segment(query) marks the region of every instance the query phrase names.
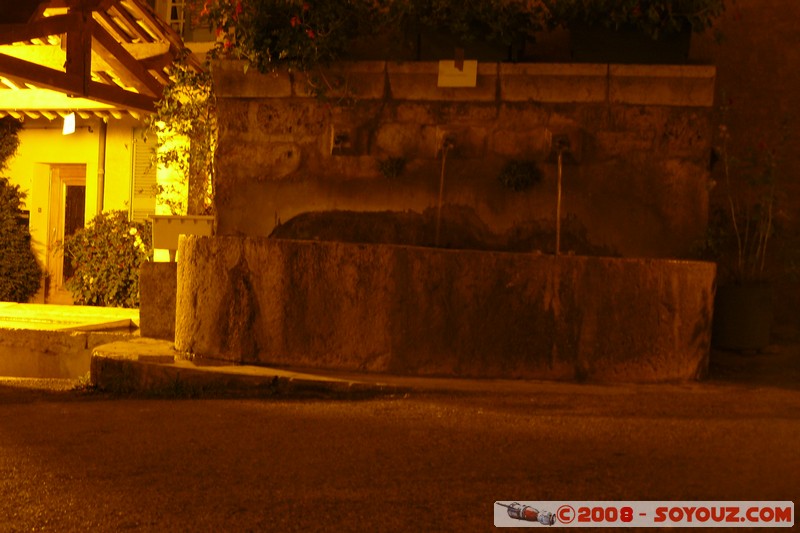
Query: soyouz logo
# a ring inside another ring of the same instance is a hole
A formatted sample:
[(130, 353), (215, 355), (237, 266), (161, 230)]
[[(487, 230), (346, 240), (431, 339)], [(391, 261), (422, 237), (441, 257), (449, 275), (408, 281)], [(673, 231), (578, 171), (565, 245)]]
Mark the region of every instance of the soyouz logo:
[(544, 526), (567, 527), (794, 527), (794, 503), (790, 501), (589, 501), (520, 501), (506, 502), (496, 501), (494, 507), (494, 526), (499, 527), (540, 527)]

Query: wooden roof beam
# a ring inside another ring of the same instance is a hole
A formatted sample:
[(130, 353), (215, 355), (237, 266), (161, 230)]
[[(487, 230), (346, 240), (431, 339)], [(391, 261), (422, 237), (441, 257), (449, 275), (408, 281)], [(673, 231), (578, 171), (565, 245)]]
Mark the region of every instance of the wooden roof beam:
[(158, 17), (149, 5), (145, 3), (135, 2), (131, 2), (129, 6), (133, 14), (137, 17), (141, 19), (144, 24), (159, 32), (160, 35), (155, 36), (167, 40), (177, 50), (183, 49), (184, 45), (182, 39), (172, 27)]
[(0, 25), (0, 45), (28, 41), (37, 38), (66, 33), (71, 29), (74, 29), (79, 23), (80, 15), (77, 13), (72, 13), (65, 15), (59, 15), (45, 18), (41, 20), (28, 24), (6, 24)]
[(5, 75), (42, 88), (63, 92), (69, 95), (80, 96), (93, 99), (113, 106), (150, 113), (154, 110), (156, 97), (128, 91), (121, 88), (90, 80), (85, 86), (84, 79), (76, 75), (63, 72), (18, 59), (4, 54), (0, 54), (0, 71)]
[(80, 94), (83, 89), (83, 81), (80, 76), (63, 72), (0, 53), (0, 72), (7, 76), (44, 88), (65, 92), (69, 94)]
[(117, 40), (123, 42), (128, 42), (131, 40), (132, 36), (116, 22), (111, 15), (106, 12), (95, 12), (94, 15), (96, 21)]
[(87, 97), (125, 109), (153, 113), (155, 109), (156, 98), (151, 96), (140, 94), (125, 90), (116, 86), (112, 86), (92, 81), (90, 85)]
[(97, 52), (102, 55), (106, 62), (113, 67), (117, 75), (126, 83), (136, 88), (139, 92), (160, 97), (163, 91), (163, 86), (148, 72), (146, 68), (96, 22), (91, 20), (93, 42), (98, 48)]
[(77, 76), (83, 80), (83, 84), (81, 94), (86, 94), (88, 91), (88, 84), (91, 79), (91, 71), (92, 63), (91, 59), (92, 27), (93, 20), (88, 12), (77, 13), (77, 23), (73, 25), (67, 33), (66, 40), (66, 57), (65, 68), (67, 74)]
[(152, 42), (153, 38), (141, 27), (128, 11), (120, 6), (116, 6), (109, 10), (109, 14), (118, 18), (129, 33), (139, 38), (143, 42)]

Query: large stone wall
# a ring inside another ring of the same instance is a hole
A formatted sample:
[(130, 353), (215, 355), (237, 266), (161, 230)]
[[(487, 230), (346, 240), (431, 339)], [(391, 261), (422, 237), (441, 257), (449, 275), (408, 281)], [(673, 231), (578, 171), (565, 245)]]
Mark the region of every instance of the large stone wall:
[(448, 250), (387, 245), (372, 245), (252, 238), (191, 236), (181, 242), (175, 348), (200, 356), (244, 363), (321, 367), (406, 374), (509, 378), (635, 381), (691, 380), (704, 375), (708, 362), (715, 265), (707, 263), (645, 259), (622, 259)]
[[(708, 166), (712, 138), (711, 113), (714, 97), (715, 68), (704, 66), (637, 66), (578, 64), (516, 64), (480, 63), (475, 88), (437, 88), (438, 62), (359, 62), (336, 65), (325, 76), (333, 86), (324, 100), (309, 95), (305, 78), (284, 73), (262, 75), (234, 61), (217, 62), (213, 69), (220, 119), (220, 140), (217, 155), (216, 203), (219, 235), (268, 236), (276, 224), (305, 211), (343, 209), (356, 211), (405, 210), (421, 211), (436, 205), (444, 165), (444, 204), (469, 205), (494, 232), (501, 233), (530, 221), (554, 223), (557, 172), (549, 141), (551, 134), (565, 134), (570, 138), (573, 152), (564, 168), (563, 212), (587, 228), (590, 241), (630, 257), (685, 257), (707, 226)], [(534, 159), (543, 171), (543, 181), (524, 193), (504, 188), (496, 178), (509, 159)], [(388, 177), (379, 170), (379, 163), (391, 157), (406, 159), (405, 171), (398, 177)], [(443, 163), (442, 141), (449, 136), (455, 144)]]

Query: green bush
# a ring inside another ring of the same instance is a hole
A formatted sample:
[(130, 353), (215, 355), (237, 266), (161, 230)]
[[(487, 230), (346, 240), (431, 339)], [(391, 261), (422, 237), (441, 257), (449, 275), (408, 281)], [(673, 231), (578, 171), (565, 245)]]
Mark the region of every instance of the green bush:
[(98, 215), (84, 228), (66, 239), (64, 243), (65, 252), (70, 258), (75, 269), (73, 276), (66, 281), (66, 287), (72, 292), (74, 304), (116, 307), (139, 307), (139, 276), (140, 266), (152, 257), (152, 234), (149, 222), (144, 224), (129, 221), (125, 211), (110, 211)]
[(25, 195), (20, 189), (18, 185), (11, 185), (7, 178), (0, 178), (0, 301), (26, 302), (39, 290), (42, 272), (31, 247), (31, 238), (27, 224), (20, 222), (20, 204)]

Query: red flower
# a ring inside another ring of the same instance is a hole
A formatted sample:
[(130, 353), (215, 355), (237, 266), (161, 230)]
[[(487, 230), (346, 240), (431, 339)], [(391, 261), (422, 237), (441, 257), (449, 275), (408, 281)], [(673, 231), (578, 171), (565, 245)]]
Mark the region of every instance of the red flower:
[(310, 10), (310, 4), (306, 2), (304, 2), (302, 8), (303, 12), (306, 12)]
[(314, 39), (315, 38), (315, 34), (313, 30), (311, 29), (307, 29), (306, 32), (308, 36), (310, 39)]
[(295, 27), (300, 24), (300, 20), (299, 17), (295, 16), (294, 16), (290, 19), (290, 23), (292, 27)]

